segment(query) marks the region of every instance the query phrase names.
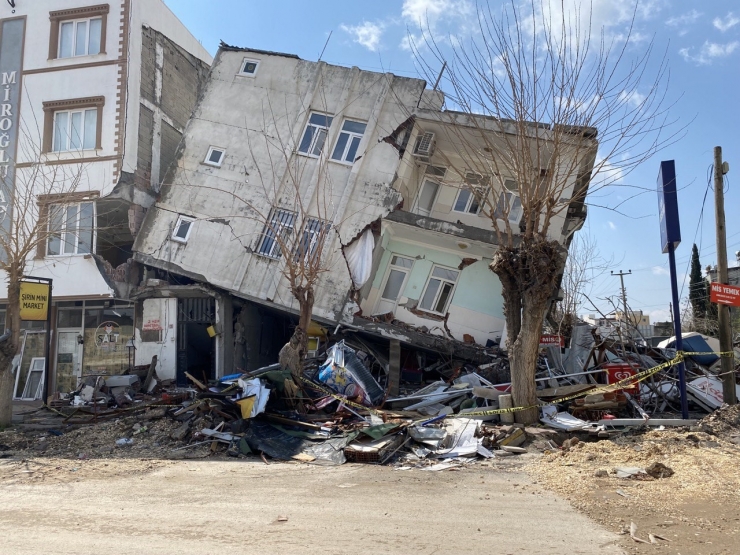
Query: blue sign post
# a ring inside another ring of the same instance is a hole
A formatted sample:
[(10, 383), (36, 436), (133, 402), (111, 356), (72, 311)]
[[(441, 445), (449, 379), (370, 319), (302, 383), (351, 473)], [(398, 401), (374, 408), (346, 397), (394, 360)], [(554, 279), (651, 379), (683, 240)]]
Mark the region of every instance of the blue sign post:
[[(675, 258), (675, 248), (681, 243), (680, 227), (678, 210), (675, 162), (671, 160), (661, 162), (657, 183), (661, 237), (662, 252), (669, 254), (670, 277), (671, 281), (674, 328), (676, 349), (678, 353), (683, 350), (680, 317), (679, 299)], [(682, 360), (678, 365), (680, 395), (681, 399), (682, 419), (688, 419), (688, 403), (686, 389), (685, 365)]]

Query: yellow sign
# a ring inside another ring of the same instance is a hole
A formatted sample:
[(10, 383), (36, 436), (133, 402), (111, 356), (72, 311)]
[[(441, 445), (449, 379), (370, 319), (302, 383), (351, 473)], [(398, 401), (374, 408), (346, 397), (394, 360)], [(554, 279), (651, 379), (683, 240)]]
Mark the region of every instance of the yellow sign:
[(44, 283), (21, 282), (20, 287), (20, 316), (21, 320), (30, 321), (46, 321), (49, 307), (50, 284)]

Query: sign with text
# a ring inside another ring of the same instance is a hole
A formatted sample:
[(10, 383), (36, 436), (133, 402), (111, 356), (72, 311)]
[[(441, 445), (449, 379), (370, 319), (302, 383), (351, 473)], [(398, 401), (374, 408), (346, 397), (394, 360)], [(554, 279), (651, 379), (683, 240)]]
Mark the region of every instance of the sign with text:
[(562, 348), (564, 345), (564, 340), (563, 336), (554, 334), (545, 334), (541, 335), (539, 344), (540, 348), (549, 347), (553, 346)]
[[(25, 32), (25, 18), (0, 20), (0, 233), (9, 234), (11, 227), (12, 209), (15, 181), (15, 168), (18, 138), (19, 108), (24, 38)], [(8, 255), (3, 251), (0, 255), (3, 259)]]
[(673, 160), (661, 162), (657, 183), (661, 237), (661, 247), (664, 254), (668, 252), (668, 247), (672, 242), (674, 250), (680, 244), (681, 240), (680, 226), (678, 209), (675, 164)]
[(48, 317), (50, 289), (50, 283), (20, 282), (20, 319), (26, 321), (46, 321)]
[(717, 283), (711, 283), (710, 294), (710, 302), (727, 305), (735, 307), (740, 307), (740, 287)]

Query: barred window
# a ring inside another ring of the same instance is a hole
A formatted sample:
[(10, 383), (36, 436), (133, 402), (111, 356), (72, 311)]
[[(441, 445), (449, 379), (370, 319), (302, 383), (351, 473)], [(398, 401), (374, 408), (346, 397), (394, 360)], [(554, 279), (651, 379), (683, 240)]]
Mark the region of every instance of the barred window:
[(308, 218), (304, 225), (300, 240), (296, 246), (295, 251), (295, 261), (303, 260), (308, 263), (316, 256), (318, 247), (321, 244), (325, 241), (332, 224), (313, 218)]
[(284, 244), (293, 231), (296, 215), (297, 213), (282, 209), (273, 209), (261, 235), (257, 252), (262, 255), (270, 258), (279, 259), (282, 255), (282, 251), (280, 245), (281, 240)]

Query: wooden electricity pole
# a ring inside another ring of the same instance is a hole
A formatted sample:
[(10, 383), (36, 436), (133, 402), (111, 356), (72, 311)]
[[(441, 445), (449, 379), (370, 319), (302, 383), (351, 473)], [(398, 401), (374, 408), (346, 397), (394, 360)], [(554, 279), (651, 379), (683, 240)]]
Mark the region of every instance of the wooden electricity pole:
[[(726, 172), (723, 164), (721, 147), (717, 146), (714, 150), (714, 179), (717, 261), (717, 279), (719, 284), (728, 284), (728, 271), (724, 201), (724, 181), (723, 176)], [(721, 356), (721, 370), (723, 385), (723, 401), (730, 405), (737, 404), (736, 383), (734, 368), (734, 355)], [(733, 353), (732, 334), (729, 307), (721, 303), (717, 303), (720, 350), (724, 353)]]

